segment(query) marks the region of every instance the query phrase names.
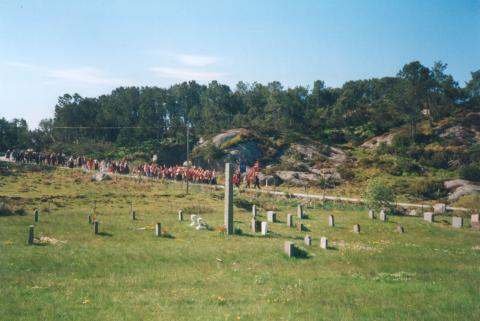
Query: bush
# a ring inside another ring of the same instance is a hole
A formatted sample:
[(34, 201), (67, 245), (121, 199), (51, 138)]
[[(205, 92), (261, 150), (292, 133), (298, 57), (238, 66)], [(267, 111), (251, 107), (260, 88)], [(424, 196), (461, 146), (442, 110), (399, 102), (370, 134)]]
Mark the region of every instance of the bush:
[(426, 180), (422, 180), (415, 184), (414, 190), (416, 195), (426, 199), (432, 199), (436, 200), (445, 196), (449, 193), (444, 186), (443, 182), (439, 181)]
[(355, 174), (353, 170), (352, 169), (352, 164), (344, 164), (346, 165), (342, 165), (337, 168), (338, 172), (340, 175), (342, 179), (348, 180), (352, 180), (355, 176)]
[(369, 208), (378, 210), (382, 208), (393, 208), (393, 202), (395, 202), (396, 196), (394, 190), (386, 185), (386, 184), (377, 178), (372, 178), (369, 182), (367, 187), (363, 194), (363, 198), (365, 199), (365, 202)]
[(398, 134), (393, 137), (392, 142), (392, 146), (395, 150), (398, 153), (402, 154), (406, 153), (408, 149), (413, 142), (410, 136), (409, 136), (405, 134)]
[(474, 162), (476, 163), (471, 163), (462, 167), (460, 170), (460, 176), (464, 179), (474, 181), (480, 181), (480, 162)]
[(424, 171), (422, 167), (412, 160), (407, 158), (399, 158), (395, 160), (395, 164), (390, 168), (389, 167), (388, 172), (392, 175), (399, 176), (405, 173), (410, 174), (420, 174)]

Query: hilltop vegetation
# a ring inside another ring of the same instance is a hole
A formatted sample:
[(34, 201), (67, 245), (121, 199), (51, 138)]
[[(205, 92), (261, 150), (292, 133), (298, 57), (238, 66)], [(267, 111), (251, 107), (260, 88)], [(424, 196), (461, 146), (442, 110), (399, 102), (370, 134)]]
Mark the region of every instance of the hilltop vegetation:
[[(324, 186), (361, 187), (366, 179), (379, 175), (386, 176), (400, 193), (428, 199), (444, 197), (446, 191), (439, 187), (444, 180), (459, 177), (472, 181), (480, 181), (480, 71), (472, 72), (472, 79), (462, 87), (446, 71), (446, 64), (438, 62), (429, 68), (416, 61), (405, 65), (396, 76), (346, 82), (341, 88), (327, 88), (322, 81), (315, 81), (313, 88), (301, 87), (285, 88), (277, 81), (266, 85), (238, 83), (234, 89), (214, 81), (207, 85), (201, 85), (193, 81), (174, 85), (169, 88), (147, 87), (117, 88), (109, 94), (94, 98), (66, 94), (59, 98), (54, 117), (41, 122), (39, 129), (31, 132), (23, 120), (1, 121), (0, 151), (9, 148), (36, 148), (97, 157), (127, 158), (133, 161), (147, 161), (153, 153), (159, 155), (159, 163), (180, 163), (185, 160), (186, 128), (190, 128), (191, 149), (196, 162), (217, 167), (228, 157), (247, 159), (249, 163), (260, 158), (265, 175), (275, 175), (279, 180), (296, 185)], [(211, 139), (235, 127), (241, 131), (218, 144)], [(417, 186), (418, 177), (423, 177), (424, 185)]]

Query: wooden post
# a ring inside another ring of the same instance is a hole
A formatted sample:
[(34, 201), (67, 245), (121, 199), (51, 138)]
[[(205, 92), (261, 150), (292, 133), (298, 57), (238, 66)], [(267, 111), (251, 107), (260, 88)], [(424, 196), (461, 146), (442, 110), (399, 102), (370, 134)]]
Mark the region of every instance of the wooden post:
[(156, 223), (155, 231), (155, 235), (158, 237), (160, 237), (162, 235), (161, 228), (161, 223)]
[(99, 223), (98, 221), (94, 221), (94, 233), (96, 236), (99, 232)]
[(37, 208), (35, 208), (34, 211), (34, 219), (35, 223), (37, 223), (39, 219), (39, 213)]
[(92, 215), (88, 215), (88, 224), (92, 224)]

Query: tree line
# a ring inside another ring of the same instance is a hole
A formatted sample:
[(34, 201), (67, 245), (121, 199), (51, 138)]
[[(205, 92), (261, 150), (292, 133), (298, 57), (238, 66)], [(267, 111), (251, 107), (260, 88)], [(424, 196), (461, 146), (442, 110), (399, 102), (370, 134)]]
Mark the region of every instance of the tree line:
[(329, 142), (335, 144), (349, 142), (356, 144), (401, 125), (408, 125), (411, 138), (415, 140), (418, 121), (427, 117), (433, 123), (460, 110), (480, 110), (480, 70), (471, 73), (472, 78), (462, 87), (446, 71), (447, 65), (438, 61), (430, 68), (416, 61), (405, 65), (396, 76), (349, 81), (339, 88), (327, 87), (322, 80), (315, 81), (312, 88), (300, 86), (285, 89), (278, 80), (267, 84), (239, 82), (234, 89), (215, 80), (204, 86), (194, 81), (184, 82), (167, 88), (153, 87), (120, 87), (108, 94), (93, 98), (68, 93), (58, 98), (53, 119), (42, 120), (38, 129), (30, 132), (25, 121), (17, 119), (10, 121), (0, 118), (0, 149), (34, 147), (38, 149), (47, 149), (84, 142), (102, 142), (119, 146), (131, 146), (147, 141), (184, 145), (188, 126), (193, 140), (234, 127), (244, 127), (272, 135), (300, 135)]

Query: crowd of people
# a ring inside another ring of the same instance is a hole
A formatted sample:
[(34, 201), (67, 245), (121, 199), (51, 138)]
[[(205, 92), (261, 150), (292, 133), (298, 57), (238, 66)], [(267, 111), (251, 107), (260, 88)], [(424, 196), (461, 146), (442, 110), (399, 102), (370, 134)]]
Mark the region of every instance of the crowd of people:
[(31, 149), (25, 150), (8, 150), (5, 155), (8, 160), (20, 163), (33, 163), (40, 165), (61, 166), (71, 168), (81, 168), (91, 171), (98, 171), (106, 173), (125, 174), (131, 174), (134, 176), (146, 176), (154, 179), (187, 180), (197, 183), (213, 184), (217, 184), (216, 174), (215, 170), (207, 170), (197, 166), (190, 167), (177, 165), (173, 166), (159, 165), (155, 162), (146, 163), (142, 165), (134, 166), (131, 171), (127, 159), (117, 160), (99, 160), (82, 156), (68, 156), (64, 153), (60, 153), (38, 152)]
[[(82, 168), (89, 171), (98, 171), (106, 173), (123, 174), (129, 174), (139, 177), (145, 176), (154, 179), (164, 179), (182, 181), (187, 180), (194, 183), (213, 184), (217, 184), (216, 170), (208, 170), (198, 166), (182, 166), (178, 165), (172, 166), (160, 165), (155, 161), (145, 163), (142, 165), (134, 166), (131, 170), (127, 159), (117, 160), (99, 160), (82, 156), (68, 156), (64, 153), (46, 152), (38, 152), (31, 149), (25, 150), (8, 150), (5, 155), (8, 160), (20, 163), (33, 163), (40, 165), (61, 166), (71, 168)], [(236, 187), (244, 186), (249, 189), (252, 184), (255, 188), (260, 188), (259, 175), (259, 162), (257, 161), (253, 168), (246, 168), (241, 165), (237, 166), (233, 178), (233, 182)]]

